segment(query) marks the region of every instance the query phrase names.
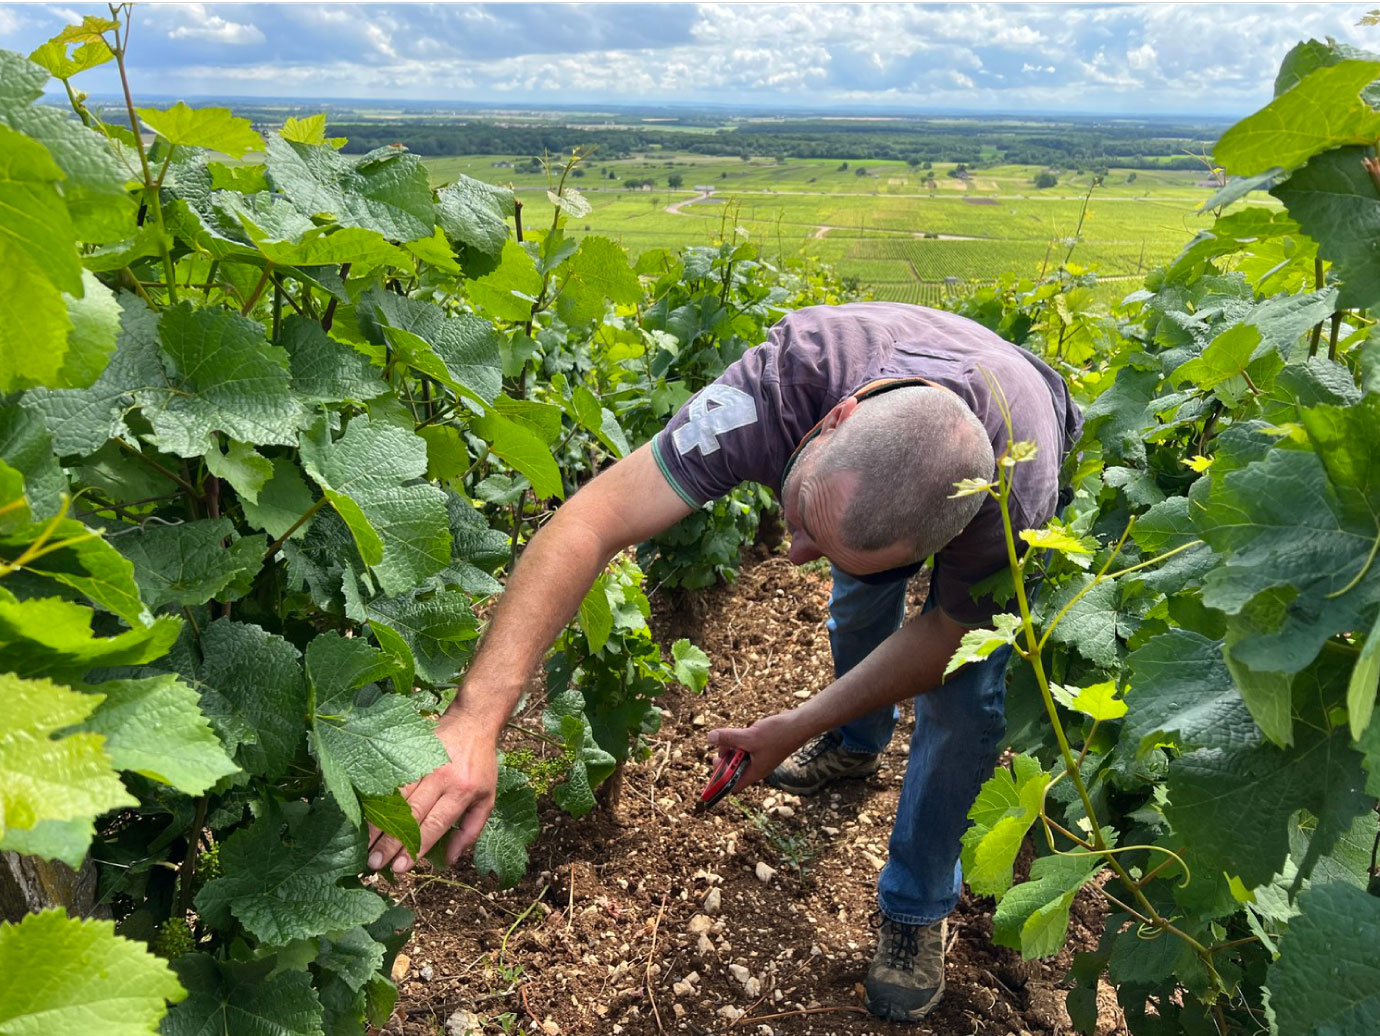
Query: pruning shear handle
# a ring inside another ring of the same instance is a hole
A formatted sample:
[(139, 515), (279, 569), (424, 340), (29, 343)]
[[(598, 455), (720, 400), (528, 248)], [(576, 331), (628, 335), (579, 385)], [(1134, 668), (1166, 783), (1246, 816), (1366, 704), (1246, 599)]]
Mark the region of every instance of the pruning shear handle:
[(735, 748), (728, 755), (719, 755), (708, 784), (701, 793), (696, 810), (703, 811), (710, 809), (734, 790), (751, 763), (750, 755), (743, 749)]

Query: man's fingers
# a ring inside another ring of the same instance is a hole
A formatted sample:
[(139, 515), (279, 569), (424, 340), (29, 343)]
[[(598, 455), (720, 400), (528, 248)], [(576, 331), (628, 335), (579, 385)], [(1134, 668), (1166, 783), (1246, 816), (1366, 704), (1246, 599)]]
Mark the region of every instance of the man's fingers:
[[(429, 777), (403, 789), (409, 796), (409, 804), (419, 823), (431, 812), (445, 790), (441, 781), (434, 781)], [(372, 870), (378, 870), (388, 865), (404, 848), (399, 840), (380, 831), (370, 825), (370, 852), (366, 865)]]

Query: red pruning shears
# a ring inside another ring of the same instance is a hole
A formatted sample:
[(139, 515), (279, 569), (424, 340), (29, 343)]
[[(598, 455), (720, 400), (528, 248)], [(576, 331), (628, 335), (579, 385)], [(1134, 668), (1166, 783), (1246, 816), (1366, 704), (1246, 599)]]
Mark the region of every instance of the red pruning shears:
[(750, 765), (750, 756), (743, 748), (734, 748), (726, 755), (719, 755), (709, 782), (700, 795), (696, 808), (700, 811), (705, 811), (711, 808), (733, 791)]

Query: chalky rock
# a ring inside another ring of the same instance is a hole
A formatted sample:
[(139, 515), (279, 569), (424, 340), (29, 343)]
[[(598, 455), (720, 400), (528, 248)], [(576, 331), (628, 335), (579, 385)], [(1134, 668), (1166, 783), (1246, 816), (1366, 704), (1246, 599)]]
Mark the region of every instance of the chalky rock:
[(756, 864), (755, 873), (758, 879), (765, 884), (769, 884), (776, 874), (776, 870), (764, 862), (759, 862)]

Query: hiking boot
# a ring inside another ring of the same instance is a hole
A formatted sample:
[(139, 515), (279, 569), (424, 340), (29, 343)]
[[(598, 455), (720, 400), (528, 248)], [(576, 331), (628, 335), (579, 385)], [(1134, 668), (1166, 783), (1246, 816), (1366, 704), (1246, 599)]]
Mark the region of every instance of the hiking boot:
[(911, 925), (892, 920), (877, 910), (870, 922), (878, 931), (878, 945), (865, 980), (865, 1002), (869, 1011), (877, 1017), (892, 1021), (917, 1021), (929, 1013), (939, 1001), (944, 991), (944, 951), (947, 927), (945, 919), (929, 925)]
[(811, 795), (837, 779), (866, 777), (876, 773), (880, 767), (880, 753), (871, 753), (850, 751), (843, 748), (841, 734), (837, 731), (830, 731), (812, 740), (780, 764), (765, 780), (771, 786), (796, 795)]

